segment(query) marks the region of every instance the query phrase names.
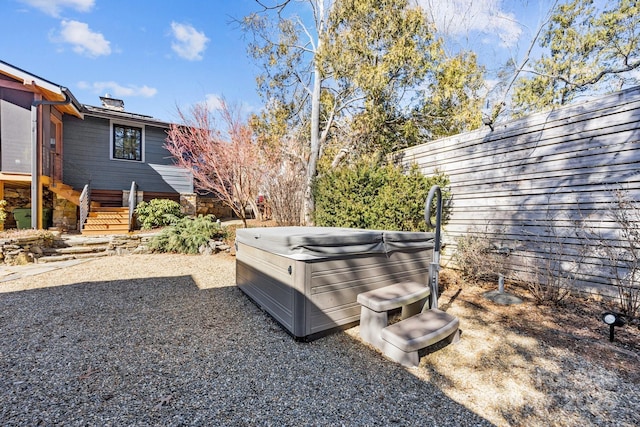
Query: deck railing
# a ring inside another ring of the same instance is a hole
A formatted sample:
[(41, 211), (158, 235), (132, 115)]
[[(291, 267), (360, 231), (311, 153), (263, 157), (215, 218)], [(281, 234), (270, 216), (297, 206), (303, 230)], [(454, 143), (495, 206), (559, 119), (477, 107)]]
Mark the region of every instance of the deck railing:
[(137, 186), (135, 182), (136, 181), (132, 181), (129, 197), (128, 203), (129, 207), (129, 231), (133, 231), (134, 225), (133, 218), (136, 206), (137, 200)]
[(79, 225), (79, 231), (82, 232), (85, 223), (89, 215), (90, 207), (90, 187), (88, 183), (84, 187), (79, 199), (79, 208), (80, 212)]

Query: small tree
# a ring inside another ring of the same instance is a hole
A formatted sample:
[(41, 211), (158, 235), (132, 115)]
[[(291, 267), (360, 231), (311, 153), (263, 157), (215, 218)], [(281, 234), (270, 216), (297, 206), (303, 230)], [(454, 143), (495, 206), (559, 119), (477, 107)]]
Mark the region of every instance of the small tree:
[(590, 233), (595, 237), (593, 246), (606, 261), (606, 266), (618, 291), (618, 302), (620, 310), (629, 317), (634, 318), (640, 315), (640, 203), (630, 197), (628, 193), (622, 190), (615, 190), (613, 194), (614, 200), (610, 205), (607, 211), (607, 216), (615, 225), (608, 236), (598, 233)]
[(453, 259), (455, 265), (460, 271), (462, 277), (472, 282), (489, 281), (493, 281), (498, 280), (499, 276), (506, 276), (509, 272), (511, 268), (509, 255), (513, 248), (508, 248), (503, 241), (504, 230), (498, 229), (489, 230), (488, 225), (485, 230), (474, 228), (467, 230), (467, 233), (457, 238), (457, 244)]
[(303, 211), (305, 188), (305, 167), (300, 150), (295, 148), (295, 139), (279, 143), (274, 147), (264, 147), (262, 154), (267, 166), (263, 187), (267, 196), (267, 202), (272, 211), (272, 216), (278, 226), (295, 226), (300, 225), (304, 222)]
[(588, 255), (588, 246), (577, 241), (576, 236), (583, 226), (577, 221), (573, 221), (574, 227), (564, 227), (560, 226), (562, 218), (552, 213), (548, 205), (545, 219), (536, 222), (540, 225), (532, 235), (532, 242), (537, 253), (533, 253), (527, 259), (526, 266), (531, 280), (527, 280), (529, 289), (538, 303), (543, 303), (559, 304), (570, 295), (572, 290), (577, 288), (576, 284), (580, 278), (580, 269)]
[(177, 109), (182, 124), (172, 124), (169, 129), (165, 147), (174, 157), (177, 165), (191, 171), (197, 188), (214, 194), (242, 220), (245, 228), (247, 224), (246, 206), (250, 206), (257, 218), (260, 218), (260, 211), (257, 206), (257, 202), (263, 170), (251, 127), (241, 119), (237, 109), (230, 108), (223, 99), (218, 112), (224, 126), (218, 126), (212, 112), (206, 104), (197, 104), (191, 108), (190, 113), (186, 114)]

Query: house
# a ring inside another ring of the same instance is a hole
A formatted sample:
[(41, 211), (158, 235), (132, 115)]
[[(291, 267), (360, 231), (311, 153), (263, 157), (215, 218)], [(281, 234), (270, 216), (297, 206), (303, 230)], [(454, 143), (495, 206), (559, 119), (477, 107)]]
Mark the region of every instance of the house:
[(6, 211), (12, 213), (5, 222), (6, 228), (17, 225), (21, 228), (44, 228), (51, 226), (72, 230), (82, 230), (83, 234), (100, 234), (112, 232), (125, 232), (131, 229), (131, 211), (138, 201), (156, 198), (168, 198), (180, 202), (188, 213), (195, 213), (196, 201), (191, 173), (174, 165), (170, 153), (163, 147), (170, 124), (150, 117), (125, 111), (123, 101), (106, 96), (101, 97), (101, 106), (81, 105), (67, 88), (44, 79), (0, 60), (0, 198), (7, 201)]

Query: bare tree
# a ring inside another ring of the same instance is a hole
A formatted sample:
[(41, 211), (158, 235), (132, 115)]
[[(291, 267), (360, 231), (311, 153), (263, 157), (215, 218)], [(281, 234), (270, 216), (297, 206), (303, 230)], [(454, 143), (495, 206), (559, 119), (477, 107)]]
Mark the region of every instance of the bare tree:
[(187, 114), (178, 109), (181, 124), (172, 124), (169, 129), (165, 147), (174, 157), (177, 165), (191, 171), (197, 188), (214, 194), (242, 220), (245, 227), (247, 226), (247, 216), (246, 209), (249, 205), (258, 219), (261, 215), (257, 205), (257, 199), (263, 175), (263, 167), (258, 154), (258, 148), (254, 142), (252, 129), (247, 123), (241, 120), (239, 112), (222, 100), (218, 113), (223, 126), (217, 124), (212, 110), (204, 103), (194, 105)]
[[(578, 289), (578, 283), (585, 274), (581, 270), (585, 264), (589, 247), (575, 238), (583, 226), (580, 220), (575, 220), (560, 214), (554, 214), (548, 201), (544, 219), (533, 221), (535, 231), (526, 233), (531, 236), (529, 255), (525, 261), (526, 271), (521, 274), (522, 280), (526, 282), (533, 296), (538, 303), (545, 303), (558, 304), (570, 296), (572, 291)], [(566, 227), (566, 223), (572, 224)]]
[(607, 216), (613, 222), (614, 228), (605, 228), (608, 234), (601, 232), (591, 232), (592, 246), (606, 262), (604, 266), (608, 271), (618, 291), (618, 303), (621, 311), (631, 318), (636, 318), (640, 313), (640, 203), (630, 197), (628, 193), (619, 189), (613, 192), (613, 200), (607, 210)]
[(263, 158), (267, 166), (263, 188), (267, 196), (267, 202), (272, 211), (272, 216), (278, 226), (296, 226), (304, 223), (304, 218), (302, 214), (305, 195), (306, 177), (305, 172), (306, 168), (301, 148), (294, 137), (281, 142), (271, 149), (264, 147), (262, 152)]

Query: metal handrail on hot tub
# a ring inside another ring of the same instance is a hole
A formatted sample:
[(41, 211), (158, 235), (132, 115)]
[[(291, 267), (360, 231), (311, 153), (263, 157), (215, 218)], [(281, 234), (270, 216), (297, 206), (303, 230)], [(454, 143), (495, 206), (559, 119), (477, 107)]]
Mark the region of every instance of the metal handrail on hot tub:
[[(431, 288), (431, 309), (438, 309), (438, 281), (441, 243), (441, 231), (442, 209), (442, 194), (439, 186), (435, 185), (430, 190), (425, 205), (425, 221), (428, 227), (435, 227), (435, 238), (433, 254), (433, 259), (429, 268), (429, 284)], [(431, 218), (431, 206), (434, 196), (436, 196), (436, 219), (435, 224), (432, 223)]]

